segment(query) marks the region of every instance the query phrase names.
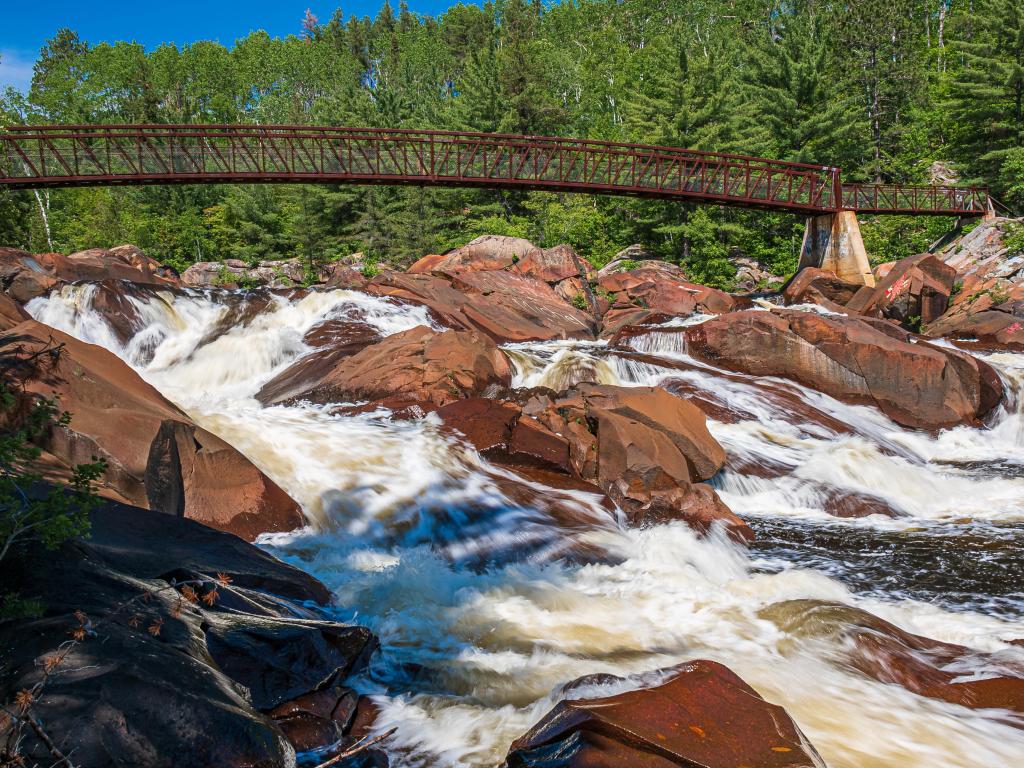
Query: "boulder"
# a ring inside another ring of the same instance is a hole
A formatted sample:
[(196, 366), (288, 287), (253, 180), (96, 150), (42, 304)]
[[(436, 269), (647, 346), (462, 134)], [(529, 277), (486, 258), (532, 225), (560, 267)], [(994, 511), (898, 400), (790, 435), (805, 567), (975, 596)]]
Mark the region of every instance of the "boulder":
[(598, 282), (598, 289), (611, 303), (611, 308), (602, 320), (602, 336), (607, 337), (620, 327), (641, 322), (641, 312), (649, 312), (672, 316), (686, 316), (696, 313), (716, 314), (730, 311), (736, 307), (736, 300), (728, 294), (719, 290), (686, 281), (678, 269), (667, 269), (673, 265), (656, 263), (625, 271), (602, 275)]
[(633, 525), (648, 525), (681, 519), (703, 533), (720, 521), (734, 539), (748, 541), (753, 538), (751, 530), (723, 504), (711, 487), (699, 484), (715, 475), (725, 463), (725, 452), (708, 432), (704, 414), (694, 405), (658, 387), (624, 387), (584, 384), (562, 394), (542, 392), (526, 393), (523, 413), (569, 443), (569, 463), (573, 476), (598, 485), (621, 507)]
[(884, 330), (859, 319), (788, 310), (742, 311), (716, 317), (684, 330), (686, 347), (691, 356), (715, 365), (753, 375), (786, 377), (845, 401), (876, 406), (897, 423), (911, 427), (936, 430), (963, 424), (978, 425), (1003, 399), (1003, 387), (997, 374), (989, 365), (969, 355), (911, 339), (911, 335), (891, 325)]
[(436, 407), (463, 398), (478, 395), (491, 386), (508, 387), (512, 378), (508, 360), (489, 338), (475, 332), (453, 331), (439, 332), (420, 326), (391, 336), (352, 355), (332, 358), (333, 349), (328, 348), (298, 361), (269, 382), (256, 396), (266, 404), (298, 400), (327, 403), (390, 399), (429, 403)]
[(593, 271), (589, 263), (579, 257), (571, 246), (565, 244), (542, 250), (536, 250), (528, 253), (518, 261), (514, 267), (514, 271), (552, 284), (571, 278), (579, 278), (588, 279)]
[[(698, 660), (657, 671), (660, 683), (641, 683), (637, 689), (598, 698), (565, 698), (525, 734), (511, 744), (504, 768), (619, 768), (626, 765), (641, 768), (735, 768), (742, 765), (763, 768), (824, 768), (824, 762), (784, 709), (768, 702), (727, 667), (712, 661)], [(578, 679), (567, 686), (570, 697), (581, 689), (625, 681), (608, 676)]]
[[(367, 629), (326, 621), (314, 604), (327, 602), (329, 593), (321, 583), (243, 541), (187, 520), (108, 502), (92, 512), (90, 538), (64, 543), (56, 553), (34, 543), (17, 549), (0, 561), (0, 581), (8, 588), (43, 601), (47, 613), (40, 618), (10, 620), (0, 624), (0, 645), (5, 651), (0, 697), (4, 702), (40, 681), (45, 661), (63, 647), (66, 653), (31, 707), (55, 746), (83, 768), (117, 765), (143, 765), (158, 768), (274, 768), (295, 763), (295, 749), (280, 726), (260, 710), (254, 699), (274, 700), (285, 691), (298, 691), (294, 699), (313, 694), (322, 676), (341, 686), (347, 674), (362, 671), (376, 642)], [(225, 624), (253, 638), (271, 626), (256, 654), (248, 655), (245, 665), (220, 665), (209, 643)], [(21, 751), (27, 765), (50, 765), (54, 758), (27, 728)], [(85, 638), (69, 644), (71, 630), (84, 624)], [(200, 601), (172, 585), (184, 579)], [(0, 723), (0, 743), (5, 742), (12, 724)], [(287, 641), (275, 646), (272, 639), (288, 640), (301, 637), (297, 651)], [(348, 643), (339, 645), (331, 639), (345, 637)]]
[(887, 318), (914, 329), (932, 322), (946, 311), (956, 274), (954, 269), (931, 254), (925, 253), (904, 259), (892, 265), (874, 288), (868, 288), (858, 291), (856, 296), (845, 302), (850, 312)]
[(844, 308), (862, 286), (856, 284), (848, 283), (840, 279), (832, 271), (811, 267), (807, 267), (798, 272), (783, 290), (783, 299), (786, 305), (801, 304), (817, 304), (833, 311), (845, 312)]
[(42, 350), (60, 347), (60, 355), (49, 357), (47, 367), (35, 370), (25, 388), (29, 396), (57, 396), (60, 408), (72, 414), (70, 424), (56, 426), (40, 439), (42, 447), (69, 466), (104, 458), (108, 464), (100, 491), (143, 507), (193, 519), (249, 539), (263, 532), (292, 530), (305, 522), (297, 503), (233, 447), (195, 424), (186, 414), (163, 397), (124, 362), (107, 350), (81, 341), (35, 321), (26, 321), (10, 329), (0, 344), (1, 353), (22, 360)]
[(443, 323), (455, 328), (481, 331), (499, 343), (575, 338), (593, 339), (593, 317), (559, 297), (551, 287), (542, 281), (509, 272), (497, 271), (473, 271), (448, 274), (409, 274), (385, 272), (374, 277), (366, 287), (368, 293), (420, 303), (430, 308)]
[(413, 264), (408, 271), (414, 273), (434, 272), (503, 270), (511, 267), (519, 261), (532, 254), (539, 253), (539, 249), (529, 241), (521, 238), (491, 235), (484, 235), (443, 255), (428, 255)]
[(568, 440), (552, 432), (536, 420), (523, 414), (520, 406), (515, 403), (479, 398), (455, 401), (437, 410), (437, 414), (445, 425), (460, 432), (480, 453), (496, 463), (515, 466), (526, 466), (571, 473)]
[(735, 290), (739, 292), (752, 292), (762, 290), (777, 290), (784, 280), (770, 271), (767, 266), (756, 259), (744, 256), (730, 256), (730, 262), (736, 267)]
[(1016, 352), (1024, 352), (1024, 311), (1007, 312), (995, 308), (976, 312), (955, 312), (944, 316), (922, 330), (924, 335), (931, 338), (945, 338), (975, 342), (981, 348), (1006, 350)]

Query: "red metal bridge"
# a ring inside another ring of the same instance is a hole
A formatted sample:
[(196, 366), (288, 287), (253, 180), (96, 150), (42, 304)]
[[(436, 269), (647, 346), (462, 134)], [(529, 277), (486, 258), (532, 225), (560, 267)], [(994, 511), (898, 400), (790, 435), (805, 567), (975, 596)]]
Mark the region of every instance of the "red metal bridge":
[(678, 199), (811, 214), (850, 210), (869, 213), (973, 216), (986, 214), (989, 198), (984, 188), (843, 183), (838, 168), (676, 148), (563, 138), (398, 129), (263, 125), (67, 125), (63, 126), (13, 126), (0, 131), (0, 188), (23, 189), (85, 186), (218, 183), (342, 183), (526, 189)]

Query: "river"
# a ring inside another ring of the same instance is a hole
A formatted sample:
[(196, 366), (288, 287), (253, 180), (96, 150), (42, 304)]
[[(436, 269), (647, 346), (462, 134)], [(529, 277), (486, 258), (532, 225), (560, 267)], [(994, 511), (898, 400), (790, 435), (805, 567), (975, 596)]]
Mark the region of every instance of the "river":
[[(210, 334), (227, 311), (223, 293), (204, 292), (131, 299), (145, 322), (125, 345), (92, 308), (93, 286), (67, 286), (27, 307), (36, 319), (112, 350), (203, 426), (237, 447), (301, 503), (310, 525), (299, 531), (261, 537), (260, 546), (319, 577), (337, 594), (336, 618), (369, 626), (380, 638), (383, 649), (359, 686), (383, 707), (377, 730), (398, 728), (388, 747), (395, 766), (496, 766), (511, 742), (553, 706), (560, 685), (587, 673), (639, 673), (698, 657), (719, 660), (792, 715), (831, 768), (1016, 768), (1024, 763), (1024, 730), (1006, 724), (1006, 713), (960, 707), (875, 681), (841, 663), (841, 640), (794, 620), (794, 600), (835, 601), (862, 608), (912, 632), (995, 654), (1009, 665), (1024, 665), (1024, 651), (1005, 642), (1024, 635), (1024, 355), (990, 355), (1011, 396), (989, 429), (955, 428), (933, 436), (899, 427), (873, 407), (845, 405), (821, 393), (775, 379), (769, 389), (749, 377), (727, 375), (687, 356), (680, 334), (652, 334), (632, 340), (633, 351), (613, 351), (601, 342), (528, 343), (508, 346), (517, 386), (567, 386), (582, 380), (623, 385), (658, 385), (717, 403), (730, 417), (708, 422), (730, 463), (713, 481), (725, 502), (757, 531), (758, 541), (747, 550), (718, 535), (701, 539), (682, 523), (628, 530), (590, 494), (525, 483), (442, 431), (434, 417), (400, 422), (384, 411), (345, 416), (330, 406), (261, 407), (253, 396), (264, 383), (310, 349), (301, 341), (307, 330), (327, 318), (360, 318), (385, 335), (430, 322), (426, 310), (346, 290), (276, 296), (267, 310), (219, 335)], [(825, 512), (830, 491), (870, 495), (898, 514), (839, 519)], [(559, 506), (594, 524), (566, 528)], [(981, 664), (958, 670), (966, 679), (989, 673)], [(581, 550), (605, 553), (597, 559), (575, 556)]]

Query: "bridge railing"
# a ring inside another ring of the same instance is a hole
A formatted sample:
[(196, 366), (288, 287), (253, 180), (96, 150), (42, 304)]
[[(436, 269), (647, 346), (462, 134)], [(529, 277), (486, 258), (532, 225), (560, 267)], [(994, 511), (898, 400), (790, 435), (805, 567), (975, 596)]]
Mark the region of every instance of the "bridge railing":
[(0, 134), (0, 184), (25, 187), (131, 183), (186, 183), (232, 181), (321, 181), (510, 187), (704, 199), (729, 204), (814, 211), (834, 208), (836, 172), (833, 168), (674, 148), (544, 137), (433, 131), (295, 126), (148, 125), (144, 126), (65, 126), (17, 127)]
[(984, 214), (988, 195), (974, 188), (860, 184), (842, 185), (838, 168), (668, 147), (563, 138), (445, 131), (281, 125), (160, 125), (103, 125), (15, 126), (0, 132), (0, 186), (16, 188), (134, 184), (257, 182), (402, 184), (515, 188), (672, 198), (809, 213), (826, 213), (844, 208), (867, 212), (934, 214)]
[(868, 213), (893, 213), (916, 214), (941, 212), (962, 215), (982, 215), (987, 212), (988, 202), (987, 190), (973, 187), (890, 184), (857, 184), (843, 183), (842, 188), (842, 204), (845, 209)]

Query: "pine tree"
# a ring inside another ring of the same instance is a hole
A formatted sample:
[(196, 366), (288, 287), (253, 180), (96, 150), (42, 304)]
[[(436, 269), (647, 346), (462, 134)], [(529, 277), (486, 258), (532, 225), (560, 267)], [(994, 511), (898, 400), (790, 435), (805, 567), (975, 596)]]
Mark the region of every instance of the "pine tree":
[(950, 86), (949, 110), (955, 129), (953, 145), (965, 168), (979, 181), (986, 179), (996, 181), (997, 192), (1012, 186), (1012, 176), (1001, 170), (1024, 145), (1024, 6), (1017, 0), (979, 0), (974, 14), (960, 16), (951, 30), (951, 55), (948, 62), (951, 67), (956, 59), (960, 67)]
[(776, 24), (760, 44), (751, 45), (750, 65), (744, 76), (744, 92), (747, 96), (744, 120), (744, 151), (749, 154), (791, 161), (843, 165), (853, 152), (853, 137), (863, 119), (856, 102), (843, 87), (838, 87), (832, 60), (833, 47), (827, 35), (827, 23), (819, 16), (807, 11), (777, 19)]

